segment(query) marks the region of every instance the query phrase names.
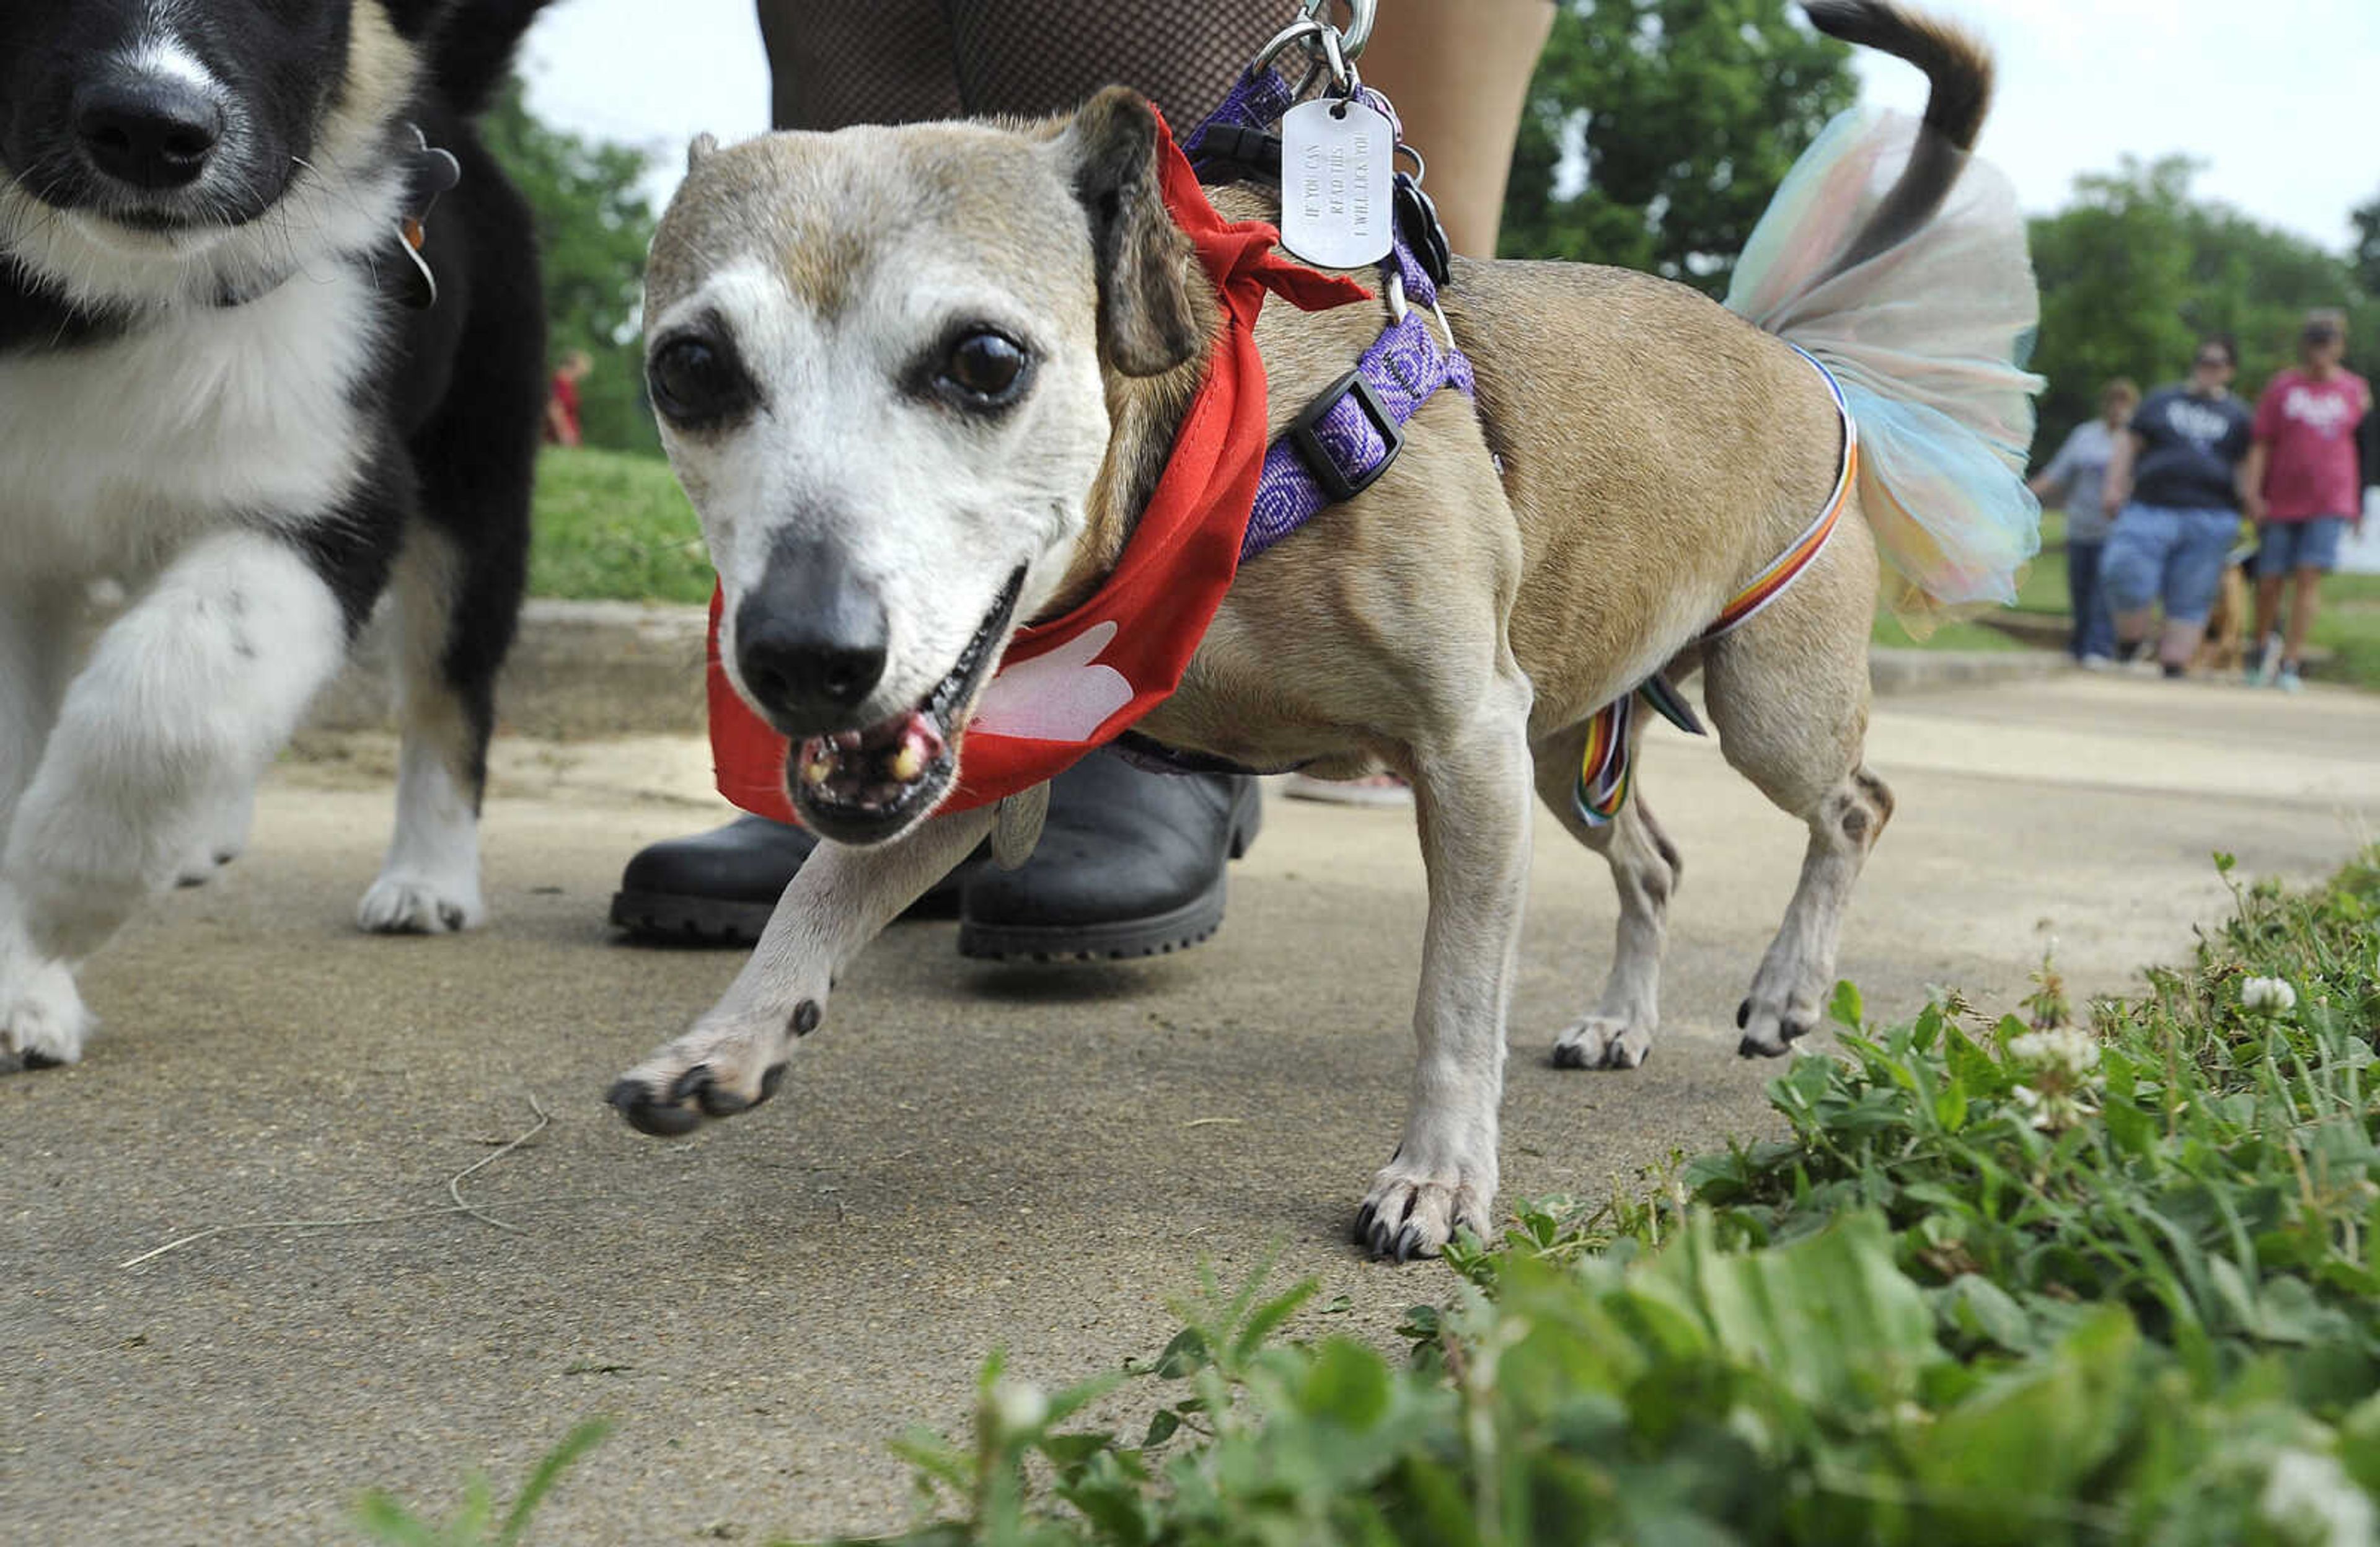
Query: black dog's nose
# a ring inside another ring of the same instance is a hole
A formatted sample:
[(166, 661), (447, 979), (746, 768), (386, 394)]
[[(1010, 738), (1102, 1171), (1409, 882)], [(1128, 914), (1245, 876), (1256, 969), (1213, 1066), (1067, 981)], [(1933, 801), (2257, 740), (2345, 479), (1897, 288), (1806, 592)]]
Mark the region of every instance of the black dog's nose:
[(150, 79), (137, 82), (87, 85), (76, 92), (73, 104), (73, 125), (87, 154), (101, 172), (137, 188), (160, 190), (187, 187), (201, 176), (223, 134), (224, 117), (220, 105), (194, 86), (172, 79)]
[(849, 715), (879, 685), (887, 663), (889, 623), (881, 600), (824, 543), (785, 541), (774, 550), (761, 584), (741, 601), (737, 613), (737, 663), (747, 688), (784, 730), (805, 735), (853, 729)]

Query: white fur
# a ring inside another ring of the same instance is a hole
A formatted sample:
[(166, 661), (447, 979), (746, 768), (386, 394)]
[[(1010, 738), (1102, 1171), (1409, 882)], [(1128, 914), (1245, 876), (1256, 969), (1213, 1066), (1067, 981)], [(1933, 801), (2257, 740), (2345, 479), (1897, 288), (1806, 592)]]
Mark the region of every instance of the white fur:
[(79, 1049), (80, 1019), (59, 1007), (60, 973), (103, 944), (143, 897), (171, 882), (229, 788), (246, 788), (289, 735), (306, 704), (345, 656), (345, 624), (335, 597), (298, 554), (271, 534), (228, 531), (192, 544), (105, 633), (67, 691), (51, 735), (0, 848), (0, 1033), (17, 1052), (47, 1039), (51, 1057), (72, 1057)]
[(101, 572), (139, 577), (183, 542), (234, 518), (300, 520), (318, 517), (348, 492), (359, 471), (363, 428), (349, 396), (352, 384), (372, 363), (376, 347), (373, 298), (362, 277), (344, 268), (316, 279), (298, 279), (245, 306), (181, 308), (160, 313), (126, 338), (65, 350), (0, 358), (0, 515), (18, 572), (82, 581)]
[(382, 872), (361, 900), (358, 915), (360, 927), (373, 932), (444, 933), (480, 926), (487, 917), (480, 879), (480, 849), (476, 814), (442, 747), (428, 739), (407, 736), (400, 759), (396, 829)]
[(1001, 322), (1017, 308), (1014, 298), (951, 258), (928, 250), (860, 279), (858, 294), (833, 318), (816, 317), (758, 260), (722, 266), (648, 330), (656, 340), (706, 310), (722, 314), (770, 404), (749, 427), (724, 438), (663, 434), (674, 464), (696, 498), (725, 594), (720, 649), (731, 680), (743, 691), (734, 630), (740, 599), (759, 583), (780, 536), (828, 537), (883, 603), (892, 627), (887, 665), (879, 688), (854, 718), (880, 720), (922, 700), (951, 670), (1016, 566), (1028, 569), (1016, 615), (1029, 618), (1053, 595), (1087, 519), (1087, 496), (1105, 452), (1108, 420), (1095, 355), (1088, 347), (1044, 353), (1029, 396), (1008, 421), (954, 433), (948, 412), (908, 396), (911, 357), (954, 316)]

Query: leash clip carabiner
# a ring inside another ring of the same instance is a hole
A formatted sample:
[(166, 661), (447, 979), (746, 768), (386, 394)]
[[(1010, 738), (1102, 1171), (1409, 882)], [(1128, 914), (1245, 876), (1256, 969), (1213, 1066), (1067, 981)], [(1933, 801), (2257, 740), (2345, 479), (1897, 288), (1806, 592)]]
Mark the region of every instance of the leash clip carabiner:
[[(1378, 0), (1339, 0), (1349, 11), (1349, 19), (1345, 29), (1339, 29), (1344, 60), (1351, 62), (1358, 58), (1368, 43), (1377, 17)], [(1301, 0), (1305, 18), (1326, 27), (1333, 26), (1329, 18), (1334, 0)]]
[(1353, 23), (1359, 30), (1353, 37), (1321, 16), (1330, 0), (1307, 0), (1307, 14), (1298, 18), (1269, 40), (1255, 57), (1251, 70), (1262, 72), (1293, 43), (1304, 43), (1310, 62), (1305, 83), (1297, 93), (1302, 96), (1319, 74), (1328, 73), (1333, 91), (1351, 101), (1362, 91), (1361, 78), (1352, 62), (1369, 34), (1376, 0), (1349, 0), (1356, 13)]

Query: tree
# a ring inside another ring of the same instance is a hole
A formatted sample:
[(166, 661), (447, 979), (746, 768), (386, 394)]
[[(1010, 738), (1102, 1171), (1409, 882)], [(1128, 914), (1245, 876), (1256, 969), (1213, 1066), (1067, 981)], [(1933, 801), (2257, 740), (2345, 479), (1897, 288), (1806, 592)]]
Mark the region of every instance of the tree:
[(1561, 0), (1552, 34), (1532, 83), (1508, 188), (1500, 248), (1504, 255), (1579, 259), (1646, 270), (1722, 293), (1738, 253), (1794, 160), (1857, 94), (1846, 45), (1811, 31), (1792, 18), (1784, 0)]
[(2080, 177), (2067, 209), (2032, 223), (2032, 246), (2043, 299), (2041, 344), (2032, 366), (2048, 378), (2035, 452), (2047, 457), (2073, 425), (2095, 412), (2099, 388), (2110, 376), (2130, 375), (2144, 388), (2180, 377), (2199, 336), (2226, 332), (2238, 340), (2241, 360), (2236, 390), (2250, 396), (2295, 356), (2295, 341), (2308, 309), (2342, 306), (2350, 311), (2350, 336), (2364, 341), (2380, 316), (2350, 262), (2300, 237), (2260, 225), (2228, 206), (2195, 200), (2190, 191), (2198, 165), (2187, 158), (2170, 157), (2145, 164), (2127, 157), (2116, 174)]
[(542, 124), (528, 112), (516, 79), (506, 87), (482, 121), (483, 139), (531, 206), (540, 244), (552, 353), (556, 361), (574, 349), (585, 349), (596, 366), (581, 388), (583, 424), (588, 444), (623, 449), (657, 450), (658, 438), (643, 392), (639, 335), (645, 259), (657, 219), (641, 186), (650, 167), (647, 153), (632, 147), (592, 140)]

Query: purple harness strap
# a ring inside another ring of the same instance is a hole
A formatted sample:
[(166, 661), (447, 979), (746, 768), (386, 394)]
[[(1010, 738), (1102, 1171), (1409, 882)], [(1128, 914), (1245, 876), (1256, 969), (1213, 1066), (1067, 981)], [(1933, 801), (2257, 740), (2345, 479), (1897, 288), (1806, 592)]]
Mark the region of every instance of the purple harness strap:
[[(1394, 461), (1404, 443), (1403, 428), (1429, 397), (1450, 384), (1470, 396), (1475, 388), (1472, 365), (1451, 339), (1432, 331), (1433, 319), (1443, 328), (1436, 285), (1414, 252), (1402, 221), (1395, 223), (1392, 252), (1379, 266), (1394, 315), (1390, 323), (1347, 373), (1322, 393), (1269, 449), (1241, 552), (1243, 564), (1281, 542), (1329, 506), (1350, 499), (1378, 480)], [(1204, 174), (1213, 160), (1209, 143), (1269, 127), (1300, 94), (1278, 71), (1269, 67), (1244, 72), (1220, 106), (1193, 131), (1184, 151)], [(1396, 115), (1385, 96), (1366, 88), (1364, 100), (1396, 125)]]

